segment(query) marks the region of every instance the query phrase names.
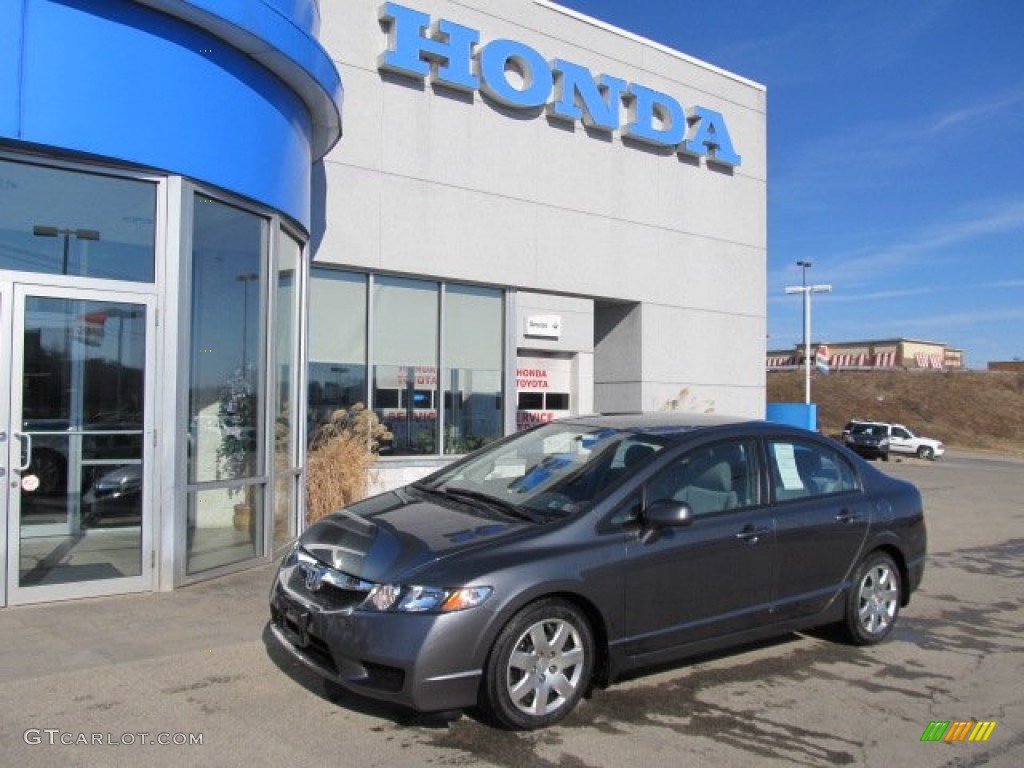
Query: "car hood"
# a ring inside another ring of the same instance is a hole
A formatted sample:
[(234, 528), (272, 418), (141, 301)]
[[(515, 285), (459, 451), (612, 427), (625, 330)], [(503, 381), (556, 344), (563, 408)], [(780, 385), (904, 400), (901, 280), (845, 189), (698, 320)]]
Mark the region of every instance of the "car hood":
[(318, 521), (300, 537), (299, 544), (314, 558), (340, 571), (374, 583), (399, 581), (428, 564), (460, 552), (494, 544), (536, 525), (502, 516), (486, 507), (438, 497), (407, 489), (401, 489), (360, 502)]

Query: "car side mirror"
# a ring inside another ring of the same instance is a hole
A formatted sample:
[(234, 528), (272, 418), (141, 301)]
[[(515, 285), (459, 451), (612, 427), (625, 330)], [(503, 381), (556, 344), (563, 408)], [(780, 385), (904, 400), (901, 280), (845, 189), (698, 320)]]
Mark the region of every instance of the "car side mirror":
[(693, 522), (693, 511), (689, 504), (669, 499), (662, 499), (655, 502), (645, 509), (643, 519), (646, 526), (650, 528), (677, 527), (687, 526)]
[(689, 504), (669, 499), (662, 499), (654, 502), (644, 510), (642, 517), (644, 529), (640, 539), (643, 544), (650, 544), (660, 538), (662, 529), (687, 526), (693, 521), (693, 511)]

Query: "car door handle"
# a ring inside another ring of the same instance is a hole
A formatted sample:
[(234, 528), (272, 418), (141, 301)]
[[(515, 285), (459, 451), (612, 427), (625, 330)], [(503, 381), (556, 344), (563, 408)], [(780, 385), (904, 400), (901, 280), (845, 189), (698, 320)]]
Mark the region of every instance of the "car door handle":
[(835, 521), (843, 523), (854, 523), (860, 519), (860, 515), (848, 509), (844, 509), (835, 515)]
[(752, 525), (748, 525), (743, 528), (743, 530), (735, 534), (735, 537), (750, 544), (754, 544), (758, 543), (761, 537), (769, 533), (768, 528), (759, 528)]

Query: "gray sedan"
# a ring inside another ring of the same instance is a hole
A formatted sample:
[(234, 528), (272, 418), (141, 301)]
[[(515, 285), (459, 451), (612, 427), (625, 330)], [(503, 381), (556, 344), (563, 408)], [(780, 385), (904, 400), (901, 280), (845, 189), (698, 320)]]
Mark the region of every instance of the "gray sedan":
[(569, 714), (592, 685), (608, 685), (624, 673), (752, 640), (825, 624), (840, 624), (850, 641), (867, 646), (886, 639), (923, 575), (927, 539), (920, 494), (914, 486), (881, 473), (841, 445), (807, 431), (765, 422), (676, 414), (589, 417), (553, 422), (495, 443), (419, 482), (352, 505), (309, 527), (280, 566), (271, 594), (271, 628), (282, 646), (321, 675), (359, 694), (427, 712), (476, 708), (488, 721), (505, 728), (530, 729), (551, 725)]

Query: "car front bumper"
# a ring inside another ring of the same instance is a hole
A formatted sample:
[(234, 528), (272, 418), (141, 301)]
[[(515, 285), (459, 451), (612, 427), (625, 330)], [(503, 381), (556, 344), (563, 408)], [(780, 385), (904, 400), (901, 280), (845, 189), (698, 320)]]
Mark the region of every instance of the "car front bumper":
[(847, 442), (847, 447), (864, 458), (887, 458), (890, 452), (888, 444), (877, 444)]
[(276, 579), (270, 595), (271, 631), (283, 649), (316, 673), (357, 694), (430, 713), (475, 706), (486, 655), (485, 634), (492, 617), (486, 606), (445, 614), (359, 611), (350, 606), (340, 608), (318, 595), (308, 593), (301, 584), (303, 574), (283, 566)]

